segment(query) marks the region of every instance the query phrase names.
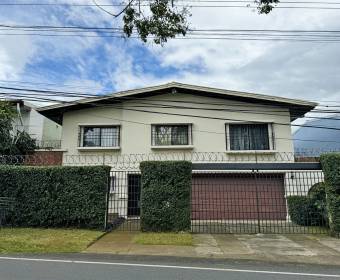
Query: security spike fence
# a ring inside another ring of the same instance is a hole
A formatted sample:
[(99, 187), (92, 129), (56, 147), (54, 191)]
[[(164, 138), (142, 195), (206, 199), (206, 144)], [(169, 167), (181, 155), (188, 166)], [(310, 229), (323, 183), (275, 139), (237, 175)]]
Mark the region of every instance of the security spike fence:
[[(109, 165), (117, 169), (139, 169), (139, 163), (143, 161), (174, 161), (183, 160), (200, 163), (208, 162), (209, 163), (230, 163), (234, 162), (253, 163), (266, 163), (279, 162), (283, 163), (300, 162), (318, 162), (320, 154), (328, 151), (318, 151), (318, 157), (316, 150), (302, 150), (304, 151), (288, 152), (255, 151), (243, 152), (165, 152), (161, 152), (146, 154), (131, 154), (109, 153), (99, 152), (95, 154), (84, 154), (70, 155), (65, 153), (63, 156), (63, 165)], [(51, 165), (54, 161), (54, 156), (50, 154), (32, 154), (28, 155), (0, 155), (0, 164), (19, 165)]]
[[(321, 150), (316, 157), (315, 151), (305, 151), (298, 153), (290, 153), (266, 152), (230, 153), (226, 152), (216, 153), (175, 152), (144, 154), (115, 154), (111, 153), (72, 155), (63, 154), (63, 165), (74, 166), (86, 166), (107, 165), (111, 167), (110, 180), (107, 199), (106, 216), (108, 227), (118, 230), (126, 231), (141, 230), (140, 218), (143, 211), (141, 205), (141, 192), (142, 184), (140, 168), (140, 163), (144, 161), (188, 161), (193, 163), (190, 205), (191, 231), (195, 233), (313, 233), (320, 234), (329, 232), (328, 220), (323, 183), (324, 176), (319, 163), (319, 154), (331, 151)], [(24, 156), (0, 156), (0, 164), (7, 165), (45, 165), (49, 157), (45, 155), (26, 155)], [(172, 200), (164, 202), (164, 207), (169, 207)]]

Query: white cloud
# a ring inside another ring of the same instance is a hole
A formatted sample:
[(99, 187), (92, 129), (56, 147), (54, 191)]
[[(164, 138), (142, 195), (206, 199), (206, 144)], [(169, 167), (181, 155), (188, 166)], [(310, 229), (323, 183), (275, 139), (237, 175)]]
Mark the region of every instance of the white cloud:
[(32, 58), (36, 52), (36, 48), (28, 36), (17, 38), (13, 36), (6, 37), (0, 37), (0, 80), (15, 79), (23, 73), (26, 65)]
[[(71, 84), (80, 89), (89, 88), (103, 91), (110, 87), (119, 90), (163, 83), (175, 80), (182, 82), (277, 95), (310, 99), (340, 99), (339, 91), (340, 85), (340, 65), (339, 44), (302, 43), (261, 41), (197, 40), (172, 40), (163, 47), (138, 42), (129, 39), (125, 41), (118, 38), (107, 40), (103, 38), (69, 37), (22, 37), (0, 36), (0, 79), (18, 79), (57, 83), (62, 84)], [(340, 29), (338, 18), (338, 11), (287, 9), (277, 10), (268, 15), (259, 15), (249, 9), (230, 9), (226, 8), (214, 9), (192, 9), (191, 27), (195, 29), (280, 29), (293, 30)], [(29, 12), (13, 8), (12, 13), (4, 13), (0, 15), (0, 21), (20, 24), (110, 26), (121, 26), (121, 22), (94, 7), (83, 8), (77, 7), (63, 7), (59, 8), (33, 9)], [(59, 68), (51, 72), (45, 66), (39, 71), (39, 67), (45, 60), (63, 64), (63, 68)], [(86, 4), (93, 4), (92, 0), (70, 0), (69, 3)], [(135, 49), (142, 49), (149, 57), (141, 60)], [(38, 70), (28, 72), (29, 66), (37, 66)], [(113, 2), (110, 0), (98, 0), (102, 4)], [(119, 11), (118, 7), (110, 7), (111, 12)], [(149, 58), (151, 67), (145, 67)], [(63, 73), (68, 71), (72, 73), (68, 76)], [(65, 0), (51, 1), (65, 3)]]

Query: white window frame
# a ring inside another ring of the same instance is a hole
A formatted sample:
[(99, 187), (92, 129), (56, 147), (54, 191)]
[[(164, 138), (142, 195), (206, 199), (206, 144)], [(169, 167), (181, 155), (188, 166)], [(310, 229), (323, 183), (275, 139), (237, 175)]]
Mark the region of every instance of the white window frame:
[[(192, 128), (193, 124), (191, 123), (155, 123), (151, 124), (151, 148), (154, 149), (192, 149), (193, 147), (193, 132), (192, 134), (193, 129)], [(154, 135), (156, 127), (157, 126), (177, 126), (187, 126), (188, 128), (188, 144), (184, 145), (156, 145), (155, 142)]]
[[(274, 152), (276, 148), (276, 144), (275, 133), (274, 124), (270, 122), (232, 122), (228, 123), (225, 123), (225, 130), (226, 148), (227, 152), (233, 152), (237, 153), (238, 152)], [(269, 149), (267, 150), (231, 150), (230, 145), (230, 128), (229, 130), (230, 125), (237, 125), (237, 124), (241, 125), (248, 124), (267, 124), (268, 128), (269, 145)]]
[[(78, 150), (119, 150), (121, 145), (121, 125), (119, 124), (78, 124)], [(87, 128), (85, 127), (102, 128), (111, 128), (115, 127), (118, 128), (118, 145), (116, 146), (83, 146), (84, 140), (84, 128)]]

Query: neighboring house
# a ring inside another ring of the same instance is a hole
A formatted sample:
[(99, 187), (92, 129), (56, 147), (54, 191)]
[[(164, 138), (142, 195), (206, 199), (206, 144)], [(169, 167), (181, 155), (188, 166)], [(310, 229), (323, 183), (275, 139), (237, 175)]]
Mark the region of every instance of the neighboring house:
[[(114, 161), (105, 161), (106, 157), (135, 154), (150, 155), (150, 159), (160, 156), (176, 159), (175, 154), (183, 155), (183, 159), (190, 159), (191, 154), (202, 155), (202, 157), (197, 156), (197, 161), (213, 161), (214, 153), (222, 155), (225, 160), (256, 161), (258, 156), (267, 161), (294, 161), (294, 150), (290, 123), (311, 110), (318, 104), (311, 102), (264, 95), (182, 84), (173, 82), (163, 85), (126, 91), (110, 95), (84, 99), (72, 103), (39, 108), (39, 113), (63, 126), (62, 137), (62, 147), (64, 151), (64, 163), (69, 165), (68, 156), (92, 155), (99, 158), (97, 163), (111, 164), (114, 172), (112, 181), (111, 212), (126, 217), (139, 215), (139, 204), (140, 182), (138, 170), (116, 169)], [(199, 189), (203, 179), (213, 197), (223, 197), (223, 195), (214, 193), (217, 189), (227, 193), (233, 191), (228, 188), (228, 183), (241, 189), (246, 186), (243, 191), (244, 197), (252, 197), (254, 192), (253, 176), (220, 175), (212, 176), (202, 173), (193, 178), (193, 189)], [(288, 173), (282, 172), (270, 180), (265, 177), (257, 177), (257, 184), (272, 191), (273, 196), (265, 199), (275, 199), (284, 211), (271, 218), (286, 218), (285, 194), (287, 194), (287, 185), (293, 185), (292, 178)], [(224, 211), (218, 218), (226, 218), (231, 214)], [(250, 206), (249, 219), (255, 218), (251, 213), (254, 206)], [(211, 212), (206, 212), (206, 219), (213, 217)], [(225, 189), (213, 188), (225, 184)], [(196, 196), (192, 198), (201, 201), (207, 201)], [(200, 204), (192, 203), (198, 207), (206, 207)], [(209, 154), (204, 157), (205, 153), (213, 153), (209, 160)], [(141, 156), (140, 160), (147, 158)]]
[(5, 100), (14, 106), (17, 112), (17, 116), (14, 122), (13, 126), (14, 132), (19, 131), (24, 131), (28, 133), (32, 138), (36, 140), (37, 145), (39, 149), (56, 149), (60, 148), (61, 142), (61, 138), (62, 126), (40, 114), (37, 110), (37, 107), (30, 103), (26, 101), (19, 99)]

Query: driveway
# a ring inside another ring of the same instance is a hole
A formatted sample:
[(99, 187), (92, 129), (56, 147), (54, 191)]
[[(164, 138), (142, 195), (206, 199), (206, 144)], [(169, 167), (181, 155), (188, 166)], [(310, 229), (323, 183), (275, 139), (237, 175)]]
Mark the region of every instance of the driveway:
[(340, 265), (340, 239), (332, 238), (326, 235), (310, 235), (300, 234), (290, 235), (268, 234), (245, 235), (227, 234), (193, 234), (194, 246), (151, 245), (140, 245), (133, 242), (134, 237), (137, 233), (116, 231), (106, 235), (87, 249), (86, 253), (104, 253), (124, 255), (174, 256), (181, 257), (208, 258), (216, 258), (281, 262), (308, 263), (336, 265)]

